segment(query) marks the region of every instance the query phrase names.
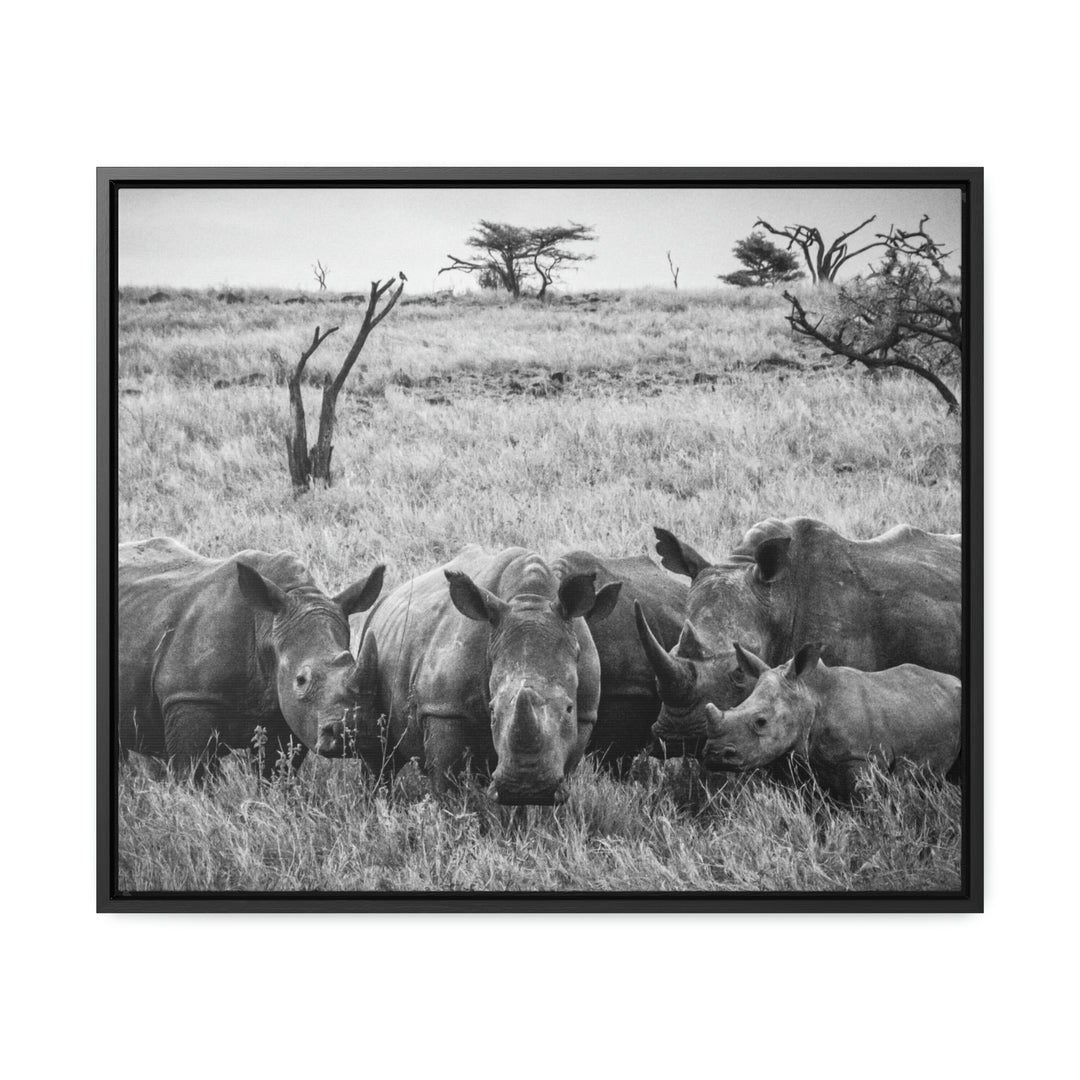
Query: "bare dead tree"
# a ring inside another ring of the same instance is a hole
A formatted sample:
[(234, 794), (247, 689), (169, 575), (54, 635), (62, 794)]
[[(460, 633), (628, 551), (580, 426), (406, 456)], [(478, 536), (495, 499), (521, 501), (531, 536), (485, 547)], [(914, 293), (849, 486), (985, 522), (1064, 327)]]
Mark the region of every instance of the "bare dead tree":
[[(324, 386), (320, 414), (318, 436), (313, 448), (308, 449), (306, 421), (301, 385), (304, 370), (309, 359), (326, 339), (339, 328), (333, 327), (322, 334), (317, 326), (311, 344), (302, 354), (288, 382), (289, 394), (293, 420), (293, 432), (286, 434), (287, 459), (294, 492), (299, 493), (309, 490), (313, 481), (321, 481), (328, 486), (332, 483), (331, 470), (337, 399), (370, 334), (395, 306), (404, 289), (404, 281), (393, 277), (384, 282), (376, 280), (371, 283), (367, 306), (359, 332), (348, 351), (336, 376)], [(398, 285), (381, 309), (377, 311), (379, 302), (397, 281)]]
[(313, 271), (319, 286), (320, 291), (326, 290), (326, 277), (330, 271), (330, 268), (321, 264), (321, 260), (317, 260), (313, 267)]
[(667, 259), (669, 266), (669, 270), (672, 275), (674, 288), (678, 290), (678, 279), (680, 268), (674, 266), (671, 256), (670, 249), (667, 253)]
[(880, 238), (855, 250), (849, 250), (847, 240), (875, 220), (875, 214), (856, 227), (843, 233), (830, 244), (826, 244), (820, 231), (815, 227), (799, 224), (777, 228), (760, 218), (755, 223), (755, 228), (761, 226), (769, 232), (788, 240), (788, 250), (795, 246), (801, 251), (814, 283), (833, 282), (840, 268), (852, 258), (874, 248), (886, 246), (884, 238)]

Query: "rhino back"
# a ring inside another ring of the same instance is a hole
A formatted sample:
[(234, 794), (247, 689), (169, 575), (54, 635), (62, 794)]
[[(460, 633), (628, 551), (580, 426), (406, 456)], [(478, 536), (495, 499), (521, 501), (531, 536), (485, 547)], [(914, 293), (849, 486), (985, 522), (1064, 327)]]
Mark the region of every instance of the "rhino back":
[(879, 537), (864, 541), (850, 540), (824, 524), (810, 519), (793, 519), (785, 523), (792, 532), (790, 579), (783, 587), (792, 592), (791, 627), (784, 651), (793, 650), (808, 641), (824, 641), (828, 661), (868, 670), (881, 670), (907, 662), (958, 675), (961, 663), (961, 548), (954, 538), (928, 533), (910, 526), (898, 526)]
[(904, 760), (943, 773), (955, 762), (960, 743), (961, 683), (953, 676), (909, 663), (881, 671), (867, 672), (845, 667), (820, 667), (810, 678), (810, 686), (818, 702), (818, 717), (810, 741), (810, 759), (815, 766), (829, 768), (845, 760), (864, 759), (869, 755), (881, 756), (890, 768)]

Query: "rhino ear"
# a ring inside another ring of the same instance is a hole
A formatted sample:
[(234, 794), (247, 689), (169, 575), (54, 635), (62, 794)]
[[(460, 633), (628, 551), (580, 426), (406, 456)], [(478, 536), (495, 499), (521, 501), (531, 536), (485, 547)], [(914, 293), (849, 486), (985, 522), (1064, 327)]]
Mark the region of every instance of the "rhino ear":
[(486, 621), (495, 626), (509, 607), (506, 603), (484, 588), (475, 584), (468, 575), (457, 571), (446, 570), (444, 572), (449, 584), (450, 598), (459, 612), (469, 618), (478, 621)]
[(787, 680), (795, 682), (806, 672), (815, 669), (820, 659), (823, 645), (820, 641), (803, 645), (785, 668), (784, 675)]
[(786, 568), (791, 541), (791, 537), (775, 537), (762, 541), (756, 548), (754, 554), (757, 570), (758, 579), (764, 583), (770, 583)]
[(593, 609), (597, 599), (595, 587), (595, 572), (572, 575), (563, 579), (559, 585), (558, 599), (553, 606), (558, 614), (565, 619), (570, 620), (588, 615)]
[(278, 586), (264, 577), (257, 571), (243, 562), (237, 562), (238, 583), (242, 594), (251, 605), (276, 614), (284, 610), (287, 604), (286, 594)]
[(622, 584), (621, 582), (610, 582), (601, 588), (597, 594), (592, 607), (585, 617), (590, 624), (597, 622), (607, 617), (614, 609), (618, 601)]
[(334, 597), (334, 601), (340, 606), (347, 618), (355, 613), (364, 611), (371, 607), (380, 594), (382, 588), (385, 570), (385, 566), (380, 564), (375, 567), (364, 581), (355, 583)]
[(738, 643), (734, 643), (734, 649), (739, 667), (748, 675), (756, 679), (765, 672), (769, 670), (768, 666), (761, 658), (751, 651), (743, 647)]
[(662, 565), (672, 572), (686, 576), (693, 580), (704, 569), (712, 564), (688, 545), (681, 542), (671, 532), (654, 525), (654, 533), (657, 539), (656, 550), (661, 557)]

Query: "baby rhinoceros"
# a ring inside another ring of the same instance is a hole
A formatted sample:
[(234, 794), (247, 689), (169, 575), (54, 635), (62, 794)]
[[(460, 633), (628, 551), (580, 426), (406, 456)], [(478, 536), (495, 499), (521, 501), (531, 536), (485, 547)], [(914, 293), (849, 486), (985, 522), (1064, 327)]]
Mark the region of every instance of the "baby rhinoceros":
[(858, 779), (872, 761), (889, 772), (913, 767), (944, 775), (956, 762), (960, 749), (961, 683), (955, 676), (908, 664), (870, 673), (846, 667), (828, 667), (820, 662), (821, 643), (805, 644), (791, 661), (774, 668), (737, 644), (739, 663), (758, 678), (750, 696), (737, 707), (724, 712), (709, 703), (704, 764), (711, 771), (738, 771), (767, 766), (792, 753), (807, 763), (825, 792), (847, 802), (854, 797)]

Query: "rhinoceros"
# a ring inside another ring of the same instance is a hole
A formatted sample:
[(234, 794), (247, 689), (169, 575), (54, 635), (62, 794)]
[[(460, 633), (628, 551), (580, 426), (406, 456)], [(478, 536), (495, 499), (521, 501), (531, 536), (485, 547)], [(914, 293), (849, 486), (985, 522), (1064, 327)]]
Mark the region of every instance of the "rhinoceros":
[(688, 586), (645, 556), (603, 558), (584, 551), (573, 551), (556, 559), (553, 568), (560, 579), (579, 574), (594, 574), (599, 586), (618, 581), (622, 586), (613, 609), (601, 619), (586, 616), (600, 658), (601, 692), (598, 716), (588, 751), (617, 773), (622, 773), (635, 755), (649, 746), (652, 726), (659, 713), (661, 704), (653, 671), (640, 645), (635, 625), (634, 604), (639, 604), (663, 647), (669, 650), (677, 642), (685, 611)]
[(749, 650), (739, 647), (741, 663), (752, 671), (756, 684), (746, 701), (725, 712), (710, 703), (706, 705), (707, 725), (704, 764), (709, 771), (739, 771), (767, 766), (792, 753), (806, 763), (824, 790), (840, 799), (851, 800), (859, 777), (872, 761), (889, 772), (915, 767), (943, 775), (953, 768), (960, 750), (961, 684), (957, 677), (909, 663), (869, 673), (848, 667), (828, 667), (820, 662), (822, 645), (815, 643), (803, 646), (788, 663), (772, 668)]
[(359, 653), (372, 648), (379, 654), (378, 706), (387, 718), (386, 761), (392, 770), (415, 756), (421, 760), (440, 793), (468, 761), (492, 774), (489, 795), (500, 804), (555, 804), (567, 798), (566, 777), (582, 757), (596, 721), (600, 694), (600, 663), (585, 615), (597, 620), (612, 609), (618, 597), (619, 585), (610, 582), (597, 591), (591, 572), (558, 578), (540, 556), (523, 548), (510, 548), (493, 555), (473, 545), (447, 564), (400, 585), (378, 602), (355, 637)]
[(788, 659), (799, 643), (826, 640), (825, 662), (872, 672), (908, 662), (958, 676), (961, 665), (961, 536), (933, 534), (903, 524), (869, 541), (850, 540), (821, 522), (808, 518), (770, 519), (753, 526), (727, 558), (715, 565), (663, 528), (654, 528), (664, 567), (691, 578), (685, 621), (676, 648), (670, 654), (651, 631), (644, 611), (637, 613), (640, 639), (655, 672), (663, 705), (652, 733), (667, 754), (696, 752), (705, 733), (705, 705), (711, 702), (723, 711), (744, 700), (754, 685), (736, 661), (733, 642), (741, 641), (772, 665)]
[(247, 550), (225, 559), (205, 559), (171, 538), (155, 538), (119, 545), (118, 598), (118, 746), (170, 761), (175, 770), (201, 775), (223, 749), (249, 747), (259, 725), (265, 729), (264, 772), (270, 774), (292, 734), (299, 747), (292, 764), (297, 767), (311, 747), (327, 757), (344, 754), (349, 730), (359, 722), (357, 709), (372, 692), (371, 673), (355, 663), (349, 649), (348, 616), (371, 607), (381, 590), (384, 568), (377, 565), (368, 576), (332, 598), (326, 595), (300, 560), (292, 554)]

